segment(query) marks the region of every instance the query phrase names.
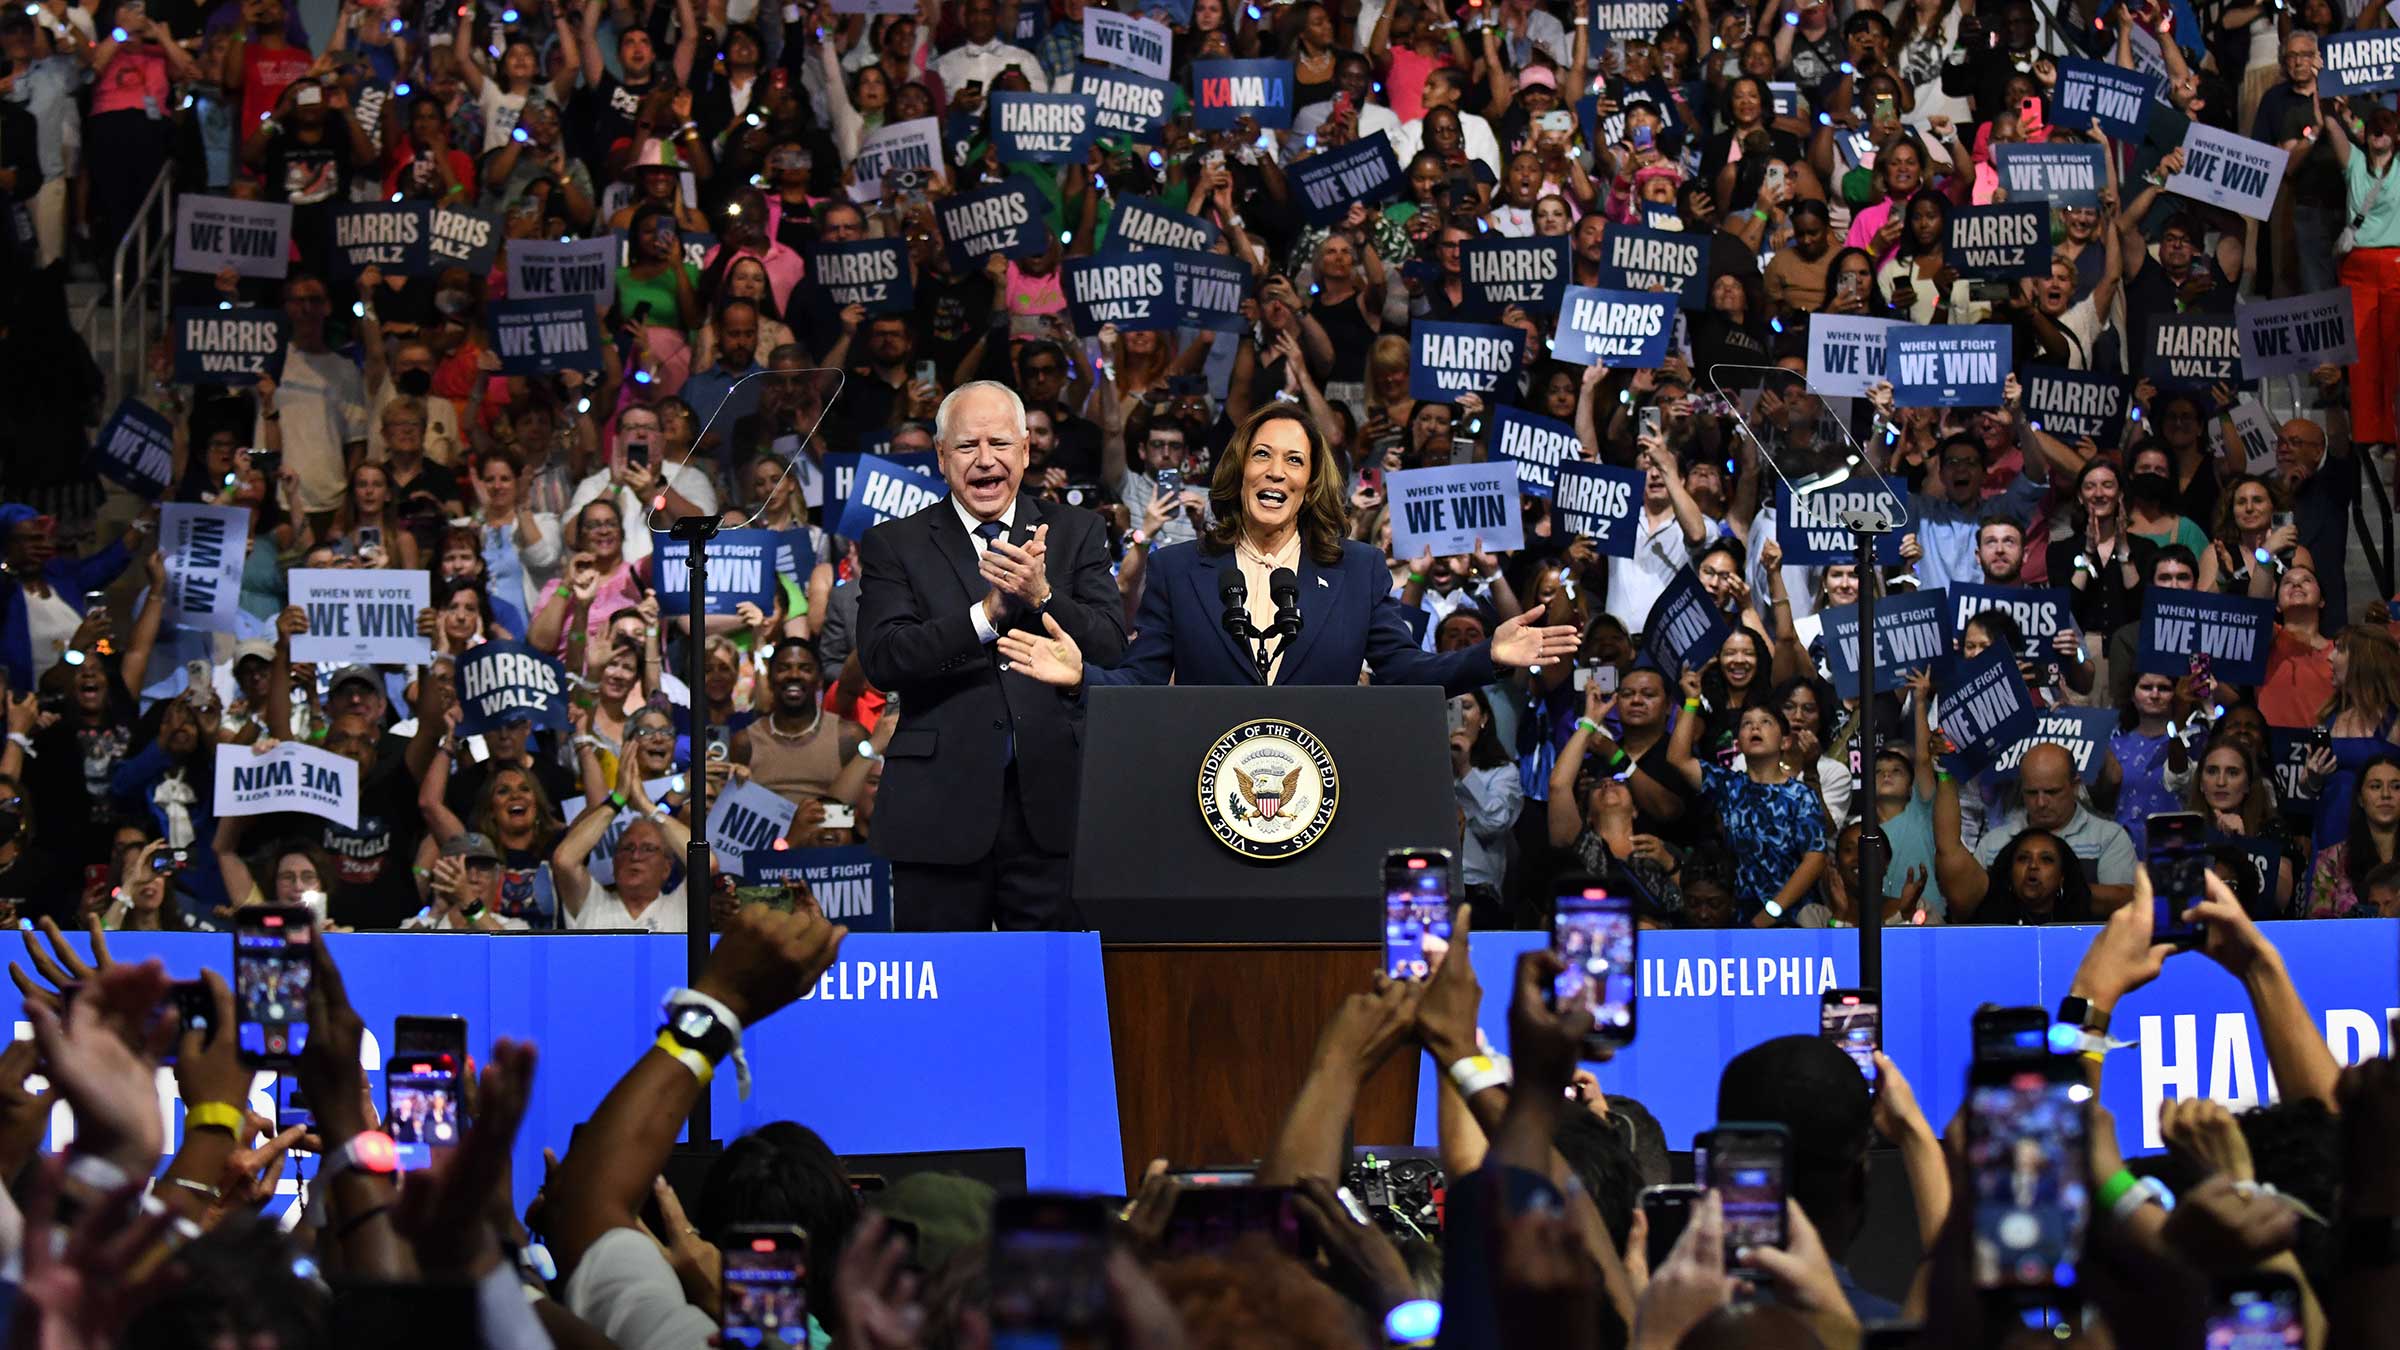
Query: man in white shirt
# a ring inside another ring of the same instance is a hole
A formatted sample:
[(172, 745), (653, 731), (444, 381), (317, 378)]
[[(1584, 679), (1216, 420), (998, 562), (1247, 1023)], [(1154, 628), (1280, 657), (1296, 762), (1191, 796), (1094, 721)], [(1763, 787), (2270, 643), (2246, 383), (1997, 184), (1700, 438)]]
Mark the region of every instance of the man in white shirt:
[(262, 400), (252, 444), (265, 444), (265, 423), (279, 422), (285, 463), (300, 476), (300, 508), (313, 516), (333, 513), (345, 496), (349, 464), (365, 454), (368, 436), (367, 403), (360, 371), (348, 358), (330, 350), (325, 337), (330, 301), (325, 283), (314, 276), (296, 272), (284, 285), (283, 302), (291, 331), (283, 373), (271, 396)]
[[(1428, 112), (1438, 107), (1449, 107), (1458, 112), (1462, 129), (1464, 150), (1469, 159), (1483, 164), (1497, 182), (1502, 162), (1496, 138), (1487, 119), (1460, 109), (1466, 87), (1466, 77), (1454, 67), (1438, 67), (1426, 76), (1422, 99)], [(1392, 140), (1395, 154), (1404, 171), (1416, 154), (1425, 147), (1423, 122), (1421, 118), (1400, 125)]]
[(1687, 513), (1682, 508), (1689, 495), (1678, 500), (1654, 459), (1648, 466), (1641, 512), (1635, 524), (1636, 547), (1632, 558), (1611, 560), (1606, 609), (1631, 628), (1638, 628), (1678, 572), (1691, 563), (1692, 550), (1706, 540), (1706, 522), (1693, 505)]
[(606, 495), (618, 507), (624, 526), (623, 558), (635, 562), (651, 554), (650, 505), (663, 485), (668, 496), (663, 517), (670, 521), (688, 514), (713, 515), (721, 509), (715, 486), (704, 471), (686, 464), (635, 467), (625, 464), (619, 451), (617, 464), (587, 476), (576, 486), (562, 520), (574, 521), (585, 505)]
[[(688, 883), (665, 889), (674, 863), (688, 850), (689, 830), (678, 817), (657, 811), (635, 781), (630, 793), (615, 793), (585, 808), (554, 848), (552, 874), (563, 927), (572, 930), (638, 930), (669, 933), (686, 932)], [(587, 868), (588, 857), (619, 813), (638, 812), (623, 828), (613, 850), (614, 886), (594, 883)]]
[(968, 82), (979, 84), (987, 99), (1003, 70), (1012, 65), (1020, 68), (1034, 93), (1049, 93), (1048, 75), (1037, 57), (1025, 49), (1000, 40), (997, 35), (997, 9), (995, 0), (967, 0), (960, 13), (966, 42), (939, 55), (932, 68), (955, 100)]

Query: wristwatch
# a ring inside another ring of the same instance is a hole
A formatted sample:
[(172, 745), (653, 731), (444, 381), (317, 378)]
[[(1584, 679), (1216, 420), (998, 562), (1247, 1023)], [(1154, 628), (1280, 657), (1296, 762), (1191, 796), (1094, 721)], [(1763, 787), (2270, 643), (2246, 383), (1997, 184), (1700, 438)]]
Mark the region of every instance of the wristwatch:
[(670, 1004), (665, 1010), (666, 1021), (661, 1030), (679, 1044), (700, 1054), (711, 1064), (719, 1063), (735, 1048), (735, 1033), (708, 1008), (698, 1003)]
[(2102, 1037), (2106, 1037), (2110, 1024), (2110, 1010), (2098, 1006), (2085, 997), (2071, 994), (2062, 998), (2057, 1010), (2056, 1021)]

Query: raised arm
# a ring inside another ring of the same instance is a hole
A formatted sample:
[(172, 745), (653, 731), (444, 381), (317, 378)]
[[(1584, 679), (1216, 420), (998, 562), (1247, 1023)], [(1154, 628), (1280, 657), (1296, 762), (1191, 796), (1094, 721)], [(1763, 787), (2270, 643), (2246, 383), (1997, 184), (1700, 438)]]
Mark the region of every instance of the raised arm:
[(1695, 791), (1704, 785), (1703, 767), (1692, 752), (1700, 723), (1701, 676), (1697, 668), (1685, 670), (1680, 683), (1684, 697), (1682, 712), (1677, 717), (1669, 740), (1668, 763)]

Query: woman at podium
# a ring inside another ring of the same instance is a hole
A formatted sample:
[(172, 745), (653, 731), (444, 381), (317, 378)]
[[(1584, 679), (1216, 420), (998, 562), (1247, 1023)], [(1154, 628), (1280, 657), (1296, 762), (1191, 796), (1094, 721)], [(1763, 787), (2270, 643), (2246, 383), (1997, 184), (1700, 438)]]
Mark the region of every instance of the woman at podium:
[(1581, 638), (1574, 626), (1534, 626), (1525, 613), (1502, 624), (1486, 644), (1439, 656), (1422, 650), (1404, 622), (1385, 559), (1372, 545), (1345, 539), (1344, 473), (1324, 436), (1296, 404), (1274, 401), (1248, 417), (1217, 461), (1210, 492), (1214, 521), (1201, 538), (1155, 552), (1133, 642), (1117, 668), (1085, 670), (1078, 647), (1053, 623), (1045, 636), (1023, 629), (1002, 636), (1000, 655), (1022, 674), (1066, 689), (1082, 685), (1355, 685), (1363, 664), (1378, 684), (1439, 685), (1456, 694), (1493, 682), (1496, 669), (1571, 658)]

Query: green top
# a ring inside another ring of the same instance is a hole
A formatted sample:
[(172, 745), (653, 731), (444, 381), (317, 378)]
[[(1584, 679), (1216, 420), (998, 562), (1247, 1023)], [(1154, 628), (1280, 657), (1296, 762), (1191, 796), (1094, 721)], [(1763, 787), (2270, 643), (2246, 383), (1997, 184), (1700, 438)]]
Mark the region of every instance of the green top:
[[(630, 267), (620, 267), (617, 274), (617, 308), (629, 321), (644, 302), (650, 305), (649, 323), (679, 329), (684, 327), (677, 304), (677, 290), (672, 272), (663, 268), (649, 281), (637, 277)], [(699, 270), (684, 262), (683, 268), (696, 295), (700, 284)]]
[(2197, 524), (2188, 518), (2178, 516), (2174, 532), (2166, 535), (2145, 534), (2135, 531), (2136, 535), (2162, 547), (2173, 544), (2180, 544), (2192, 552), (2196, 559), (2205, 556), (2210, 544), (2207, 535)]
[(2357, 248), (2400, 248), (2400, 173), (2394, 172), (2400, 160), (2388, 161), (2380, 175), (2370, 174), (2365, 147), (2354, 142), (2346, 164), (2349, 207), (2354, 217), (2363, 212), (2365, 218), (2358, 224), (2355, 242)]

